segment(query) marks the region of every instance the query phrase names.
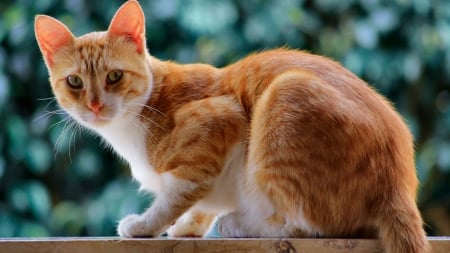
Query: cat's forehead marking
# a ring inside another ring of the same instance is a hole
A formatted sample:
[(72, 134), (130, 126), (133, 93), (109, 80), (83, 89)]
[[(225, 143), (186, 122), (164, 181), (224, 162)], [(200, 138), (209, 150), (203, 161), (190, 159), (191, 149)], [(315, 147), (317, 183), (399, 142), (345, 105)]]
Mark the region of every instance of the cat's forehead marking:
[(105, 63), (104, 59), (103, 54), (104, 47), (97, 45), (82, 45), (77, 48), (77, 52), (80, 62), (80, 68), (81, 72), (86, 73), (91, 73), (96, 72), (105, 68)]
[(79, 42), (76, 46), (76, 53), (80, 61), (80, 72), (88, 74), (93, 74), (99, 71), (106, 69), (105, 52), (106, 44), (105, 40), (101, 34), (89, 34), (89, 36), (84, 36), (79, 38)]

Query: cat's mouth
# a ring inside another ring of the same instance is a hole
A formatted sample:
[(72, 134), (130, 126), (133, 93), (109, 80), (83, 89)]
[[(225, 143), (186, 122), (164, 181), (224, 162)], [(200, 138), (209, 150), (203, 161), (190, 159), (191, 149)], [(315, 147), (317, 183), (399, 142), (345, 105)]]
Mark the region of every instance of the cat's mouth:
[(114, 117), (100, 114), (95, 114), (91, 112), (87, 113), (83, 114), (85, 115), (81, 115), (82, 120), (87, 124), (92, 126), (97, 127), (103, 126), (108, 124), (112, 121)]

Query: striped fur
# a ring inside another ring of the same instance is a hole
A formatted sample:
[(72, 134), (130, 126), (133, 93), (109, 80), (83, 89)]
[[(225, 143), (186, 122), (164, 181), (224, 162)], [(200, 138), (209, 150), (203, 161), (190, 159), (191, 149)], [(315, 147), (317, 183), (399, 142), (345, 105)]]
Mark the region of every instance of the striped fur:
[[(96, 32), (75, 38), (63, 24), (47, 16), (37, 16), (35, 24), (36, 36), (50, 74), (51, 87), (60, 105), (78, 122), (102, 136), (120, 156), (129, 162), (132, 173), (144, 190), (155, 192), (158, 198), (144, 214), (127, 216), (118, 224), (118, 233), (124, 237), (157, 236), (167, 230), (171, 236), (202, 236), (207, 232), (216, 216), (219, 229), (224, 236), (235, 237), (364, 237), (379, 236), (388, 253), (427, 252), (428, 246), (415, 200), (418, 183), (415, 171), (412, 136), (402, 119), (387, 100), (350, 72), (329, 59), (294, 50), (280, 49), (254, 54), (225, 68), (217, 68), (201, 64), (182, 65), (172, 62), (161, 61), (149, 55), (146, 50), (144, 16), (138, 2), (130, 0), (119, 9), (106, 32)], [(112, 85), (105, 81), (112, 70), (120, 70), (123, 74), (120, 80)], [(68, 75), (76, 75), (84, 82), (81, 88), (70, 87), (67, 82)]]

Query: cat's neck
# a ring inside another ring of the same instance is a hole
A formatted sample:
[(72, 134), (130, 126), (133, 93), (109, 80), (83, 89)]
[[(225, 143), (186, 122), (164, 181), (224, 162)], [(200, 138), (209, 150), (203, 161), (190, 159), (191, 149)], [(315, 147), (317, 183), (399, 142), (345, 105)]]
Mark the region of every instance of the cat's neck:
[(147, 138), (150, 133), (149, 129), (145, 122), (143, 122), (139, 116), (131, 115), (126, 119), (114, 122), (100, 129), (96, 130), (114, 150), (121, 157), (128, 162), (134, 178), (141, 184), (141, 188), (154, 192), (159, 192), (161, 187), (159, 179), (153, 168), (152, 162), (149, 157), (147, 152), (148, 143)]
[(139, 146), (143, 148), (145, 138), (148, 134), (148, 129), (140, 119), (139, 115), (129, 115), (122, 119), (117, 120), (107, 125), (94, 129), (107, 143), (111, 145), (114, 150), (121, 156), (127, 160), (129, 160), (129, 151), (133, 150), (132, 146)]

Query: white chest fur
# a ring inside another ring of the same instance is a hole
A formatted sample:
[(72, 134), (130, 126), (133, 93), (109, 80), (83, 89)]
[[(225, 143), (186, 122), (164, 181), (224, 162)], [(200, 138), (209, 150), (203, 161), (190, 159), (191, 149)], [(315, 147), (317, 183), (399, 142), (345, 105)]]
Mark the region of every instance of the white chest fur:
[(96, 129), (99, 134), (112, 146), (114, 150), (128, 162), (131, 168), (133, 177), (140, 183), (142, 189), (153, 192), (159, 192), (161, 188), (161, 178), (159, 174), (155, 172), (148, 159), (146, 144), (146, 129), (142, 122), (135, 118), (131, 120), (120, 120), (99, 129)]

